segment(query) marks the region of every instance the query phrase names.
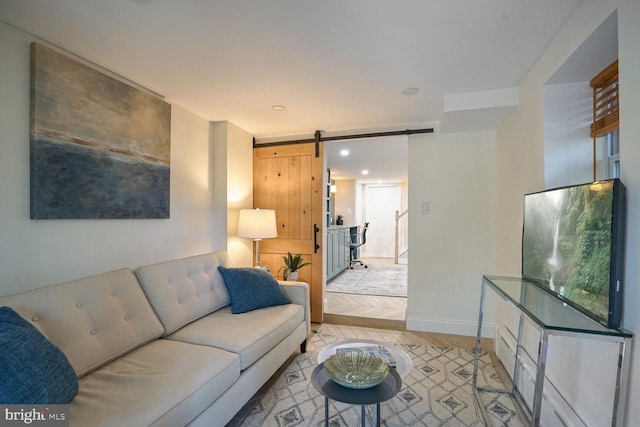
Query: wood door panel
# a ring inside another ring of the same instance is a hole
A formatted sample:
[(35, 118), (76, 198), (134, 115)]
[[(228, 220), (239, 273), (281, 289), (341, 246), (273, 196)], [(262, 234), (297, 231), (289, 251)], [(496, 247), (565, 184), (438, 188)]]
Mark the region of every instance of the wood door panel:
[[(313, 237), (311, 204), (312, 194), (312, 183), (308, 176), (311, 170), (311, 164), (312, 160), (310, 154), (301, 156), (291, 156), (283, 158), (277, 158), (255, 159), (256, 171), (254, 177), (254, 207), (264, 209), (274, 209), (276, 213), (276, 219), (278, 227), (278, 237), (285, 239), (309, 239)], [(260, 191), (255, 190), (260, 187)]]
[[(302, 269), (298, 280), (308, 282), (311, 288), (311, 321), (322, 322), (323, 281), (322, 246), (322, 236), (324, 232), (323, 211), (323, 182), (322, 143), (319, 147), (319, 154), (317, 158), (315, 144), (306, 144), (286, 145), (275, 147), (258, 147), (254, 149), (254, 208), (275, 209), (278, 232), (278, 238), (262, 240), (261, 245), (261, 264), (268, 266), (275, 277), (283, 277), (278, 272), (283, 265), (282, 257), (289, 252), (303, 255), (304, 260), (313, 264)], [(314, 237), (314, 223), (320, 229)], [(316, 242), (317, 237), (318, 251), (314, 250)]]

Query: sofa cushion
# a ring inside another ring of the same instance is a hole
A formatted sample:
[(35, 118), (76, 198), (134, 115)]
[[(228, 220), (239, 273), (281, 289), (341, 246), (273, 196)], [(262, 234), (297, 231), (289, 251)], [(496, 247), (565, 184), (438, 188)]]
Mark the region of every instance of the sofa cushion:
[(216, 347), (239, 354), (241, 370), (247, 368), (293, 332), (304, 320), (304, 308), (296, 304), (289, 304), (260, 309), (241, 314), (232, 314), (230, 307), (225, 307), (186, 326), (164, 338), (168, 339)]
[(215, 348), (159, 339), (145, 345), (89, 374), (80, 380), (80, 390), (70, 404), (70, 416), (71, 426), (150, 426), (155, 425), (172, 426), (185, 425), (213, 402), (238, 379), (240, 374), (239, 359), (237, 355)]
[(50, 342), (34, 327), (9, 307), (0, 307), (0, 370), (2, 377), (0, 384), (0, 403), (5, 404), (64, 404), (69, 402), (78, 391), (78, 380), (75, 372), (64, 354), (54, 345)]
[(52, 285), (10, 296), (0, 297), (0, 305), (10, 306), (24, 318), (32, 324), (46, 337), (63, 351), (79, 377), (160, 336), (163, 332), (163, 328), (151, 307), (132, 271), (127, 268), (56, 285)]
[(230, 300), (228, 292), (221, 275), (216, 268), (221, 265), (230, 267), (231, 263), (225, 251), (219, 251), (207, 254), (140, 267), (135, 272), (146, 295), (168, 334), (201, 317), (229, 304)]
[(221, 266), (217, 268), (221, 273), (230, 295), (232, 314), (238, 314), (270, 306), (289, 304), (290, 300), (286, 298), (278, 283), (267, 270), (256, 268), (229, 268)]

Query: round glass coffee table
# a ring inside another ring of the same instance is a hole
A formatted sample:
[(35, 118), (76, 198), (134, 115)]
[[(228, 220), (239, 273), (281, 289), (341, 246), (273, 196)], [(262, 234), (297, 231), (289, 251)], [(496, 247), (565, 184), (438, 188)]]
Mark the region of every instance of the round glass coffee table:
[(330, 344), (321, 349), (318, 355), (318, 363), (324, 362), (327, 358), (336, 353), (337, 349), (354, 348), (369, 348), (382, 346), (387, 350), (395, 361), (395, 369), (401, 378), (403, 378), (412, 370), (412, 360), (406, 352), (398, 348), (381, 342), (370, 340), (361, 340), (353, 339), (351, 340), (345, 340)]
[(400, 390), (402, 385), (402, 381), (399, 374), (395, 369), (391, 369), (384, 381), (376, 386), (364, 389), (354, 389), (342, 386), (331, 380), (324, 368), (324, 363), (320, 363), (312, 372), (311, 381), (318, 392), (325, 396), (325, 427), (329, 427), (329, 399), (351, 404), (361, 405), (361, 425), (364, 427), (366, 420), (365, 411), (366, 405), (376, 404), (376, 426), (380, 427), (380, 403), (390, 399), (396, 395)]

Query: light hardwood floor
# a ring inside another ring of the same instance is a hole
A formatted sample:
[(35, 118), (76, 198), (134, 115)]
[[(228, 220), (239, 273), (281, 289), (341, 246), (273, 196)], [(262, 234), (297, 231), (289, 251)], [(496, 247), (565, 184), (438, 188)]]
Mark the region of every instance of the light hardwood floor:
[[(341, 330), (363, 337), (373, 334), (377, 336), (368, 338), (391, 343), (397, 342), (401, 343), (430, 345), (461, 348), (474, 348), (476, 344), (476, 337), (454, 335), (413, 331), (408, 331), (405, 326), (404, 311), (401, 319), (395, 319), (373, 316), (374, 313), (394, 312), (393, 307), (386, 311), (383, 307), (377, 312), (375, 308), (367, 307), (366, 300), (373, 306), (377, 305), (375, 299), (404, 299), (404, 310), (406, 310), (406, 298), (390, 297), (372, 297), (368, 300), (364, 295), (352, 297), (348, 294), (335, 294), (339, 296), (345, 295), (342, 306), (345, 310), (340, 313), (329, 313), (325, 312), (323, 324), (312, 324), (312, 330), (317, 332), (321, 327), (332, 328), (335, 324)], [(488, 352), (493, 353), (493, 339), (482, 339), (482, 348)], [(348, 303), (355, 304), (349, 308)]]
[[(407, 297), (391, 297), (325, 292), (324, 324), (315, 324), (315, 331), (322, 327), (329, 328), (333, 325), (340, 325), (337, 329), (352, 332), (366, 336), (371, 333), (375, 335), (383, 333), (385, 336), (370, 337), (370, 339), (391, 343), (405, 341), (393, 341), (392, 337), (396, 337), (400, 340), (406, 340), (411, 344), (420, 344), (462, 348), (475, 348), (477, 338), (473, 337), (412, 331), (406, 331), (406, 319)], [(494, 355), (492, 339), (482, 339), (482, 348)], [(376, 258), (366, 258), (364, 263), (393, 263), (392, 259)], [(380, 330), (390, 330), (384, 333)]]
[[(378, 328), (405, 330), (407, 297), (393, 297), (325, 292), (324, 311), (324, 322), (336, 324), (355, 325)], [(385, 258), (363, 258), (364, 263), (393, 263), (393, 259)]]
[[(382, 327), (384, 323), (404, 331), (406, 315), (407, 298), (403, 297), (391, 297), (351, 294), (328, 292), (325, 295), (324, 321), (330, 323), (352, 324), (360, 319), (368, 323), (361, 326)], [(340, 319), (345, 317), (350, 319)]]
[[(312, 324), (312, 334), (322, 331), (346, 339), (367, 339), (392, 344), (412, 344), (429, 345), (443, 347), (451, 347), (467, 349), (475, 349), (476, 345), (476, 337), (414, 331), (382, 329), (369, 327), (324, 323), (322, 324)], [(481, 342), (481, 348), (489, 353), (493, 353), (493, 339), (487, 339), (483, 338)]]

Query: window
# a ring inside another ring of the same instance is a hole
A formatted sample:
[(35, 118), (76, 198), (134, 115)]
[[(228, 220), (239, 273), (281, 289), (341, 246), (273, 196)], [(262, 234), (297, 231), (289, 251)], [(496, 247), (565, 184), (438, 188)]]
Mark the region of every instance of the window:
[(606, 137), (608, 157), (608, 168), (607, 172), (608, 178), (620, 178), (620, 167), (619, 144), (619, 131), (617, 130), (607, 134)]

